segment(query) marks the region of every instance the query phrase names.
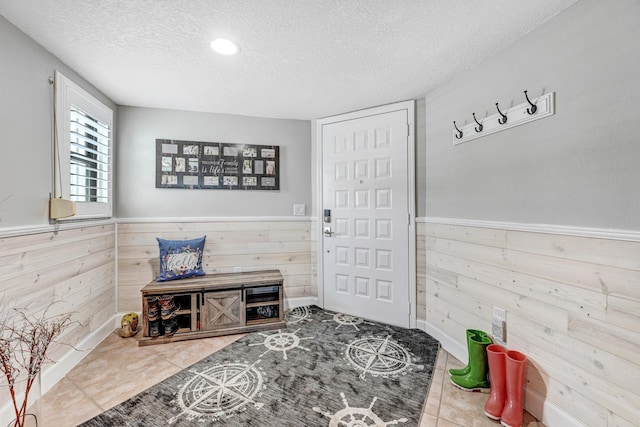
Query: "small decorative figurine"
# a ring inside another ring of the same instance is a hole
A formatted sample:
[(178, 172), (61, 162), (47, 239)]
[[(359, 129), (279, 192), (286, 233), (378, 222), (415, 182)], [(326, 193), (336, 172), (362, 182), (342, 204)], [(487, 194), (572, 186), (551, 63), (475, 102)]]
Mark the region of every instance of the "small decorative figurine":
[(133, 336), (137, 333), (138, 329), (138, 315), (133, 312), (125, 314), (121, 320), (121, 330), (119, 331), (119, 335), (124, 338)]

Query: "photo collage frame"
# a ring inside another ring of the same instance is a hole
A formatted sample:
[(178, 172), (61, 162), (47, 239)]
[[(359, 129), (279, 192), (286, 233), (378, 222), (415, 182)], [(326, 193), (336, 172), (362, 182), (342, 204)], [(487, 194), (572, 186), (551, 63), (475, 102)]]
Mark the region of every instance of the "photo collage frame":
[(156, 188), (207, 189), (252, 190), (279, 190), (279, 146), (273, 145), (239, 144), (216, 142), (208, 142), (156, 139)]

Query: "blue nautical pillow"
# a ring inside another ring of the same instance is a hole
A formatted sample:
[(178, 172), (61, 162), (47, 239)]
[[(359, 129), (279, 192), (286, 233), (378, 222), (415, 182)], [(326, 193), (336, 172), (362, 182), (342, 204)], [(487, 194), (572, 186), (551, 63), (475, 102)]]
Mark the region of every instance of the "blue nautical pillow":
[(157, 238), (159, 244), (160, 258), (160, 274), (156, 281), (160, 282), (194, 276), (206, 275), (202, 269), (202, 259), (206, 235), (200, 238), (185, 240), (168, 240)]

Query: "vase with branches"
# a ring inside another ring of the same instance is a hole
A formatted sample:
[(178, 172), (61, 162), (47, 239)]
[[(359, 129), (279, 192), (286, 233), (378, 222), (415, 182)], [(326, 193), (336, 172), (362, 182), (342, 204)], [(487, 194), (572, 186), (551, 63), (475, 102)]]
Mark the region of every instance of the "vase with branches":
[[(5, 304), (0, 309), (0, 371), (4, 374), (13, 407), (15, 418), (9, 426), (14, 427), (24, 427), (28, 416), (29, 400), (29, 394), (35, 385), (39, 386), (40, 373), (43, 363), (48, 360), (47, 351), (51, 343), (55, 341), (72, 322), (70, 313), (64, 314), (50, 315), (49, 310), (53, 304), (51, 304), (39, 315), (28, 314), (27, 308), (8, 308)], [(24, 381), (24, 392), (19, 392), (17, 386), (20, 381)], [(34, 415), (35, 421), (37, 426), (37, 419)]]

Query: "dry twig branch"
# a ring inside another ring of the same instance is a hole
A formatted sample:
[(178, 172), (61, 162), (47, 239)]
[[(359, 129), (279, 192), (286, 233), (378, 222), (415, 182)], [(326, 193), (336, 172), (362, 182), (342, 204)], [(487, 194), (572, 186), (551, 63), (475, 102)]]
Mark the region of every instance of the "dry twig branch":
[[(42, 368), (42, 364), (48, 360), (47, 351), (50, 345), (67, 328), (74, 323), (71, 319), (72, 313), (49, 316), (48, 312), (54, 301), (38, 316), (28, 315), (26, 308), (17, 308), (9, 309), (4, 303), (0, 308), (0, 371), (5, 375), (16, 418), (15, 427), (23, 427), (27, 411), (29, 393)], [(26, 375), (25, 393), (22, 403), (18, 402), (19, 397), (16, 392), (16, 382)]]

